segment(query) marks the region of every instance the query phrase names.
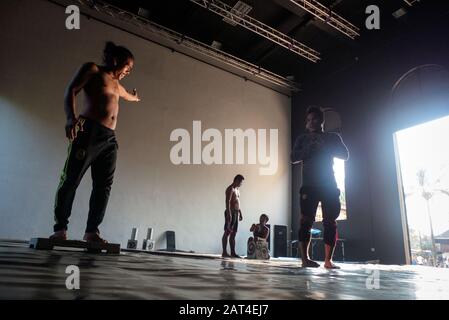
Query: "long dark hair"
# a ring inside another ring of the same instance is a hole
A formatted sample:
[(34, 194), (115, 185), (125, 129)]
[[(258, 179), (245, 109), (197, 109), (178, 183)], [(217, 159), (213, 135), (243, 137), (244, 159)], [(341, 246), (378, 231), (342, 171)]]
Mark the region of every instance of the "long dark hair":
[(117, 65), (118, 66), (123, 66), (129, 59), (134, 60), (134, 57), (132, 53), (126, 48), (122, 46), (118, 46), (113, 43), (114, 42), (108, 41), (105, 46), (104, 50), (103, 51), (103, 63), (108, 66), (113, 66), (114, 64), (114, 58)]

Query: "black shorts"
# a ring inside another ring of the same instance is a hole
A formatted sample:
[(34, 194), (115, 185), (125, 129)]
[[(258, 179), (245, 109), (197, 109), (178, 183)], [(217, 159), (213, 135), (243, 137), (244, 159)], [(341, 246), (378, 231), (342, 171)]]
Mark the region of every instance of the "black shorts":
[(225, 231), (229, 229), (233, 232), (236, 233), (238, 229), (239, 215), (239, 210), (231, 209), (231, 221), (226, 221), (226, 209), (224, 213), (225, 219), (224, 229)]

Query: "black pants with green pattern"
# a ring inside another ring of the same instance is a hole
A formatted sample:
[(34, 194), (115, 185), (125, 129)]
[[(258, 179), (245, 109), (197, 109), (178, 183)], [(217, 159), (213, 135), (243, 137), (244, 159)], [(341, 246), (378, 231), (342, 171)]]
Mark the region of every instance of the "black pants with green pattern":
[(93, 183), (89, 206), (88, 218), (86, 232), (99, 232), (98, 227), (101, 223), (104, 217), (112, 185), (115, 170), (118, 146), (116, 139), (114, 130), (107, 128), (96, 122), (85, 118), (80, 118), (78, 134), (76, 138), (70, 143), (67, 158), (60, 180), (56, 195), (54, 211), (55, 219), (54, 231), (67, 230), (68, 220), (71, 214), (72, 207), (76, 191), (86, 171), (90, 166)]

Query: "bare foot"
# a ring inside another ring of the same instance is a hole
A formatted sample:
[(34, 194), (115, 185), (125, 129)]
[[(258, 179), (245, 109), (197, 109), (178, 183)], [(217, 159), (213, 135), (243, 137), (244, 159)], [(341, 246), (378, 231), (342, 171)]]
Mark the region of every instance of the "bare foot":
[(66, 230), (62, 230), (54, 232), (54, 234), (49, 237), (49, 239), (54, 240), (67, 240), (67, 234)]
[(342, 268), (336, 265), (332, 262), (325, 262), (324, 267), (327, 269), (340, 269)]
[(223, 258), (227, 258), (231, 256), (226, 252), (223, 252), (222, 255)]
[(241, 256), (240, 256), (235, 253), (231, 254), (231, 257), (236, 258), (241, 258)]
[(95, 232), (91, 233), (85, 233), (84, 237), (82, 238), (87, 242), (91, 242), (107, 244), (108, 242), (100, 237), (99, 233)]
[(303, 261), (302, 262), (302, 267), (305, 268), (317, 268), (321, 266), (316, 262), (312, 260), (308, 259)]

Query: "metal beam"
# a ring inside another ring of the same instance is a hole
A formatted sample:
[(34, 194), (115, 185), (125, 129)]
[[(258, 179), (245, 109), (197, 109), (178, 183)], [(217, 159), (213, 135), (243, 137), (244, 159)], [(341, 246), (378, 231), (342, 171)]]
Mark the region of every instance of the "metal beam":
[[(260, 57), (264, 55), (267, 50), (272, 50), (280, 47), (275, 44), (266, 40), (263, 38), (259, 37), (251, 42), (245, 43), (246, 47), (243, 51), (248, 59), (248, 60), (253, 61), (257, 61), (256, 64), (260, 64)], [(293, 37), (292, 29), (293, 30), (303, 23), (303, 19), (295, 14), (290, 14), (287, 18), (283, 19), (282, 22), (275, 27), (278, 30)], [(304, 16), (308, 14), (305, 12)]]
[[(155, 23), (145, 18), (101, 1), (95, 0), (47, 0), (65, 5), (76, 3), (80, 6), (81, 11), (91, 12), (95, 12), (104, 17), (113, 19), (139, 29), (140, 31), (164, 40), (164, 42), (170, 43), (170, 46), (186, 48), (191, 51), (216, 61), (220, 64), (226, 65), (240, 71), (239, 74), (246, 74), (245, 79), (255, 78), (289, 91), (290, 93), (299, 90), (297, 83), (232, 55), (177, 32)], [(180, 50), (181, 53), (187, 49)]]
[(404, 0), (404, 2), (406, 2), (410, 7), (414, 5), (413, 4), (420, 1), (421, 0)]
[(284, 0), (287, 2), (291, 3), (300, 8), (310, 13), (316, 17), (323, 22), (331, 26), (340, 32), (353, 39), (361, 34), (358, 33), (360, 29), (348, 21), (337, 14), (329, 8), (323, 5), (315, 0)]
[[(286, 33), (293, 37), (301, 30), (306, 27), (314, 21), (315, 17), (311, 15), (306, 11), (301, 10), (300, 12), (296, 13), (292, 13), (292, 17), (296, 17), (298, 22), (293, 26), (289, 27), (288, 31), (283, 27), (282, 23), (277, 29), (281, 30)], [(257, 65), (261, 63), (268, 57), (272, 54), (276, 47), (274, 45), (270, 46), (265, 46), (266, 49), (260, 57), (256, 61)], [(329, 6), (330, 10), (333, 8), (344, 0), (334, 0)], [(274, 0), (275, 3), (282, 6), (282, 0)], [(293, 12), (286, 7), (283, 8), (287, 9), (289, 12)], [(304, 17), (309, 16), (306, 18)], [(259, 45), (262, 46), (262, 44)]]
[(218, 0), (188, 0), (211, 11), (223, 17), (233, 21), (243, 27), (291, 51), (313, 62), (316, 62), (322, 58), (319, 57), (320, 53), (283, 33), (251, 17), (247, 15), (240, 15), (232, 12), (232, 7)]

